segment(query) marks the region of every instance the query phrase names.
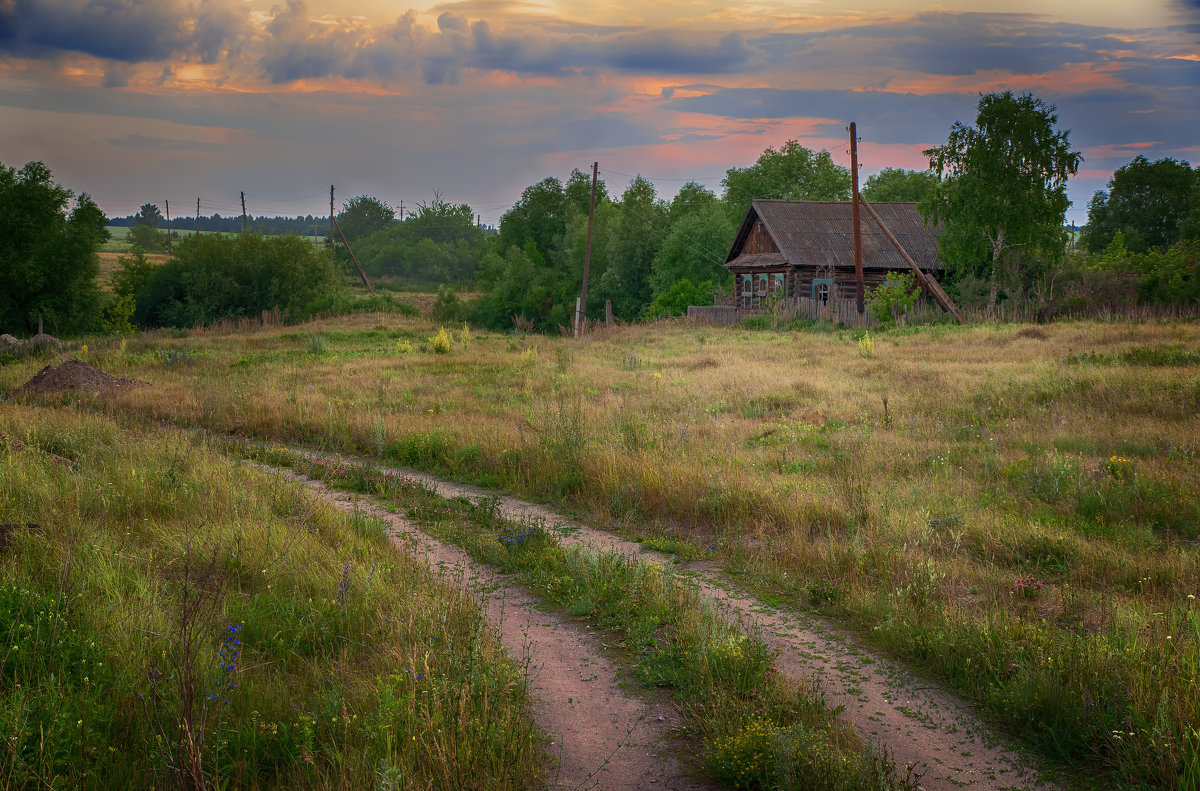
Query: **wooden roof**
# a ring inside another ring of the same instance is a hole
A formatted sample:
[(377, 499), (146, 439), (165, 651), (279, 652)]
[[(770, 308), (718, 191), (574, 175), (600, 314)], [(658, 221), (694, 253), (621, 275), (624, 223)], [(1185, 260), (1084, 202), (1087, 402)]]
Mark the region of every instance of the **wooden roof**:
[[(760, 220), (778, 249), (783, 261), (792, 266), (832, 266), (854, 268), (851, 202), (754, 200), (743, 220), (725, 261), (726, 266), (752, 265), (754, 261), (752, 254), (742, 255), (743, 246), (756, 221)], [(888, 228), (922, 269), (937, 271), (943, 267), (937, 257), (937, 240), (941, 228), (926, 225), (915, 203), (871, 203)], [(908, 266), (867, 212), (861, 211), (860, 216), (864, 269), (908, 270)]]

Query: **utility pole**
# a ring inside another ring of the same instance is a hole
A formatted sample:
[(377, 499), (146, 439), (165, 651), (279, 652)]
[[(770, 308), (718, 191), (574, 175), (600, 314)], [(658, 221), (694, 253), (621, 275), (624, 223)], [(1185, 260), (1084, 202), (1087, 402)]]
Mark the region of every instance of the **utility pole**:
[(242, 235), (246, 235), (247, 225), (247, 219), (245, 199), (244, 191), (241, 191), (242, 219)]
[(400, 217), (400, 221), (403, 222), (404, 220), (404, 215), (405, 209), (403, 200), (401, 200), (399, 207)]
[(195, 233), (198, 238), (200, 230), (199, 218), (200, 216), (200, 199), (198, 196), (197, 201), (196, 212), (195, 229)]
[(859, 320), (859, 326), (863, 326), (865, 322), (864, 282), (861, 237), (861, 228), (859, 202), (859, 185), (856, 124), (852, 121), (849, 126), (852, 185), (852, 204), (853, 248), (856, 283), (856, 303)]
[(334, 222), (335, 224), (334, 215), (335, 215), (334, 208), (334, 185), (331, 185), (330, 190), (330, 224), (328, 238), (328, 244), (332, 246), (334, 238)]
[(576, 337), (581, 337), (586, 320), (587, 293), (590, 267), (590, 258), (594, 221), (594, 212), (598, 173), (598, 162), (594, 162), (589, 207), (588, 224), (585, 248), (584, 267), (580, 305), (576, 319)]
[(171, 225), (169, 205), (169, 200), (164, 198), (167, 225), (168, 237), (167, 241), (168, 245), (168, 255), (172, 255)]

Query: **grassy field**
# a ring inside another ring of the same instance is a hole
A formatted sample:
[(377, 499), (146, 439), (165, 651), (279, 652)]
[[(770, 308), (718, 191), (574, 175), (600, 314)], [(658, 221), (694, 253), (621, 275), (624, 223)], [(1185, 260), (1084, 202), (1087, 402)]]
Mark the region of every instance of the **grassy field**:
[(5, 788), (313, 788), (450, 787), (529, 788), (545, 770), (543, 743), (526, 708), (524, 668), (512, 663), (489, 629), (474, 599), (386, 542), (380, 522), (321, 507), (273, 477), (237, 466), (191, 433), (126, 428), (111, 419), (54, 409), (10, 405), (0, 415), (0, 744), (0, 784)]
[[(585, 341), (454, 330), (450, 351), (436, 354), (429, 339), (438, 329), (419, 318), (359, 316), (244, 334), (149, 335), (93, 351), (91, 362), (116, 375), (135, 376), (155, 384), (93, 405), (119, 416), (361, 453), (554, 502), (613, 529), (640, 533), (682, 552), (712, 552), (764, 596), (814, 609), (861, 630), (867, 639), (955, 686), (999, 723), (1049, 758), (1080, 769), (1109, 786), (1195, 788), (1200, 779), (1200, 586), (1200, 326), (1193, 323), (943, 327), (889, 331), (864, 341), (851, 331), (783, 332), (704, 328), (672, 322), (607, 331)], [(0, 387), (10, 389), (37, 369), (34, 362), (0, 368)]]

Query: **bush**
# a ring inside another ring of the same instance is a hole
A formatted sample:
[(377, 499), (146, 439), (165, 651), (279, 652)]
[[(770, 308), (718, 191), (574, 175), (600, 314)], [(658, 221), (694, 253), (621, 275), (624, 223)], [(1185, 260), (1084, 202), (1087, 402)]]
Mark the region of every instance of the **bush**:
[(686, 315), (688, 305), (711, 305), (716, 288), (715, 284), (711, 281), (705, 281), (694, 286), (689, 279), (685, 278), (676, 283), (669, 289), (658, 295), (646, 310), (646, 318), (657, 318), (678, 315)]
[(166, 233), (159, 231), (149, 225), (139, 224), (128, 229), (127, 239), (136, 247), (149, 252), (159, 252), (165, 249), (167, 245), (167, 237)]
[(443, 284), (438, 288), (436, 297), (432, 307), (431, 314), (434, 320), (441, 322), (451, 322), (458, 318), (461, 306), (458, 296), (453, 289)]
[(921, 294), (920, 288), (915, 285), (915, 275), (910, 272), (894, 272), (889, 274), (886, 282), (869, 290), (867, 294), (867, 308), (873, 317), (884, 327), (892, 325), (900, 315), (904, 314), (915, 305)]
[(137, 292), (136, 322), (143, 327), (170, 326), (184, 327), (206, 324), (224, 318), (249, 317), (278, 307), (289, 320), (302, 320), (329, 305), (344, 302), (345, 284), (328, 253), (298, 236), (235, 236), (203, 235), (182, 239), (171, 261), (146, 273), (144, 282)]
[(452, 349), (453, 342), (452, 337), (444, 328), (440, 328), (437, 334), (429, 338), (429, 342), (432, 349), (435, 353), (442, 354), (448, 354)]

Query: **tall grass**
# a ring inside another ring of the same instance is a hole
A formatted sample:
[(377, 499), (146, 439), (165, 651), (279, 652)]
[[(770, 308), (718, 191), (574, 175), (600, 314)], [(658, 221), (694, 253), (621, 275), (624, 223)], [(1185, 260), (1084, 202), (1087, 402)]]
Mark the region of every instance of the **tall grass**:
[[(855, 333), (751, 331), (657, 325), (609, 331), (587, 342), (477, 334), (470, 347), (445, 355), (394, 353), (396, 340), (425, 337), (432, 327), (416, 321), (358, 317), (321, 323), (330, 350), (318, 359), (304, 354), (303, 337), (274, 332), (153, 342), (193, 348), (201, 361), (179, 371), (146, 364), (133, 340), (125, 354), (100, 354), (101, 367), (152, 381), (156, 387), (123, 393), (95, 406), (145, 418), (353, 452), (378, 452), (403, 464), (560, 503), (614, 528), (679, 536), (711, 546), (748, 582), (864, 628), (869, 637), (949, 680), (1041, 752), (1119, 783), (1173, 787), (1194, 758), (1200, 726), (1200, 634), (1194, 625), (1200, 573), (1196, 542), (1200, 536), (1200, 327), (1192, 323), (1007, 325), (897, 329), (873, 333), (875, 356), (860, 358)], [(19, 382), (31, 365), (0, 367), (0, 381)], [(836, 579), (836, 597), (820, 592)]]
[(0, 416), (0, 691), (0, 773), (6, 787), (73, 788), (327, 788), (459, 786), (526, 789), (540, 779), (542, 744), (526, 709), (523, 669), (508, 659), (471, 596), (436, 579), (426, 567), (391, 548), (380, 522), (324, 508), (279, 479), (238, 467), (182, 434), (129, 432), (107, 418), (11, 405)]
[(375, 495), (404, 513), (424, 530), (465, 548), (473, 557), (517, 578), (543, 599), (617, 637), (631, 660), (635, 676), (646, 686), (672, 690), (704, 744), (704, 761), (711, 775), (730, 789), (768, 789), (813, 787), (883, 791), (916, 788), (913, 777), (898, 773), (889, 758), (864, 741), (825, 702), (818, 686), (801, 690), (776, 672), (771, 651), (761, 638), (744, 634), (714, 614), (702, 600), (694, 585), (669, 567), (616, 552), (601, 552), (579, 545), (564, 547), (540, 521), (514, 521), (498, 516), (498, 498), (448, 501), (401, 477), (364, 465), (329, 459), (313, 459), (278, 450), (251, 454), (294, 468), (335, 487)]

